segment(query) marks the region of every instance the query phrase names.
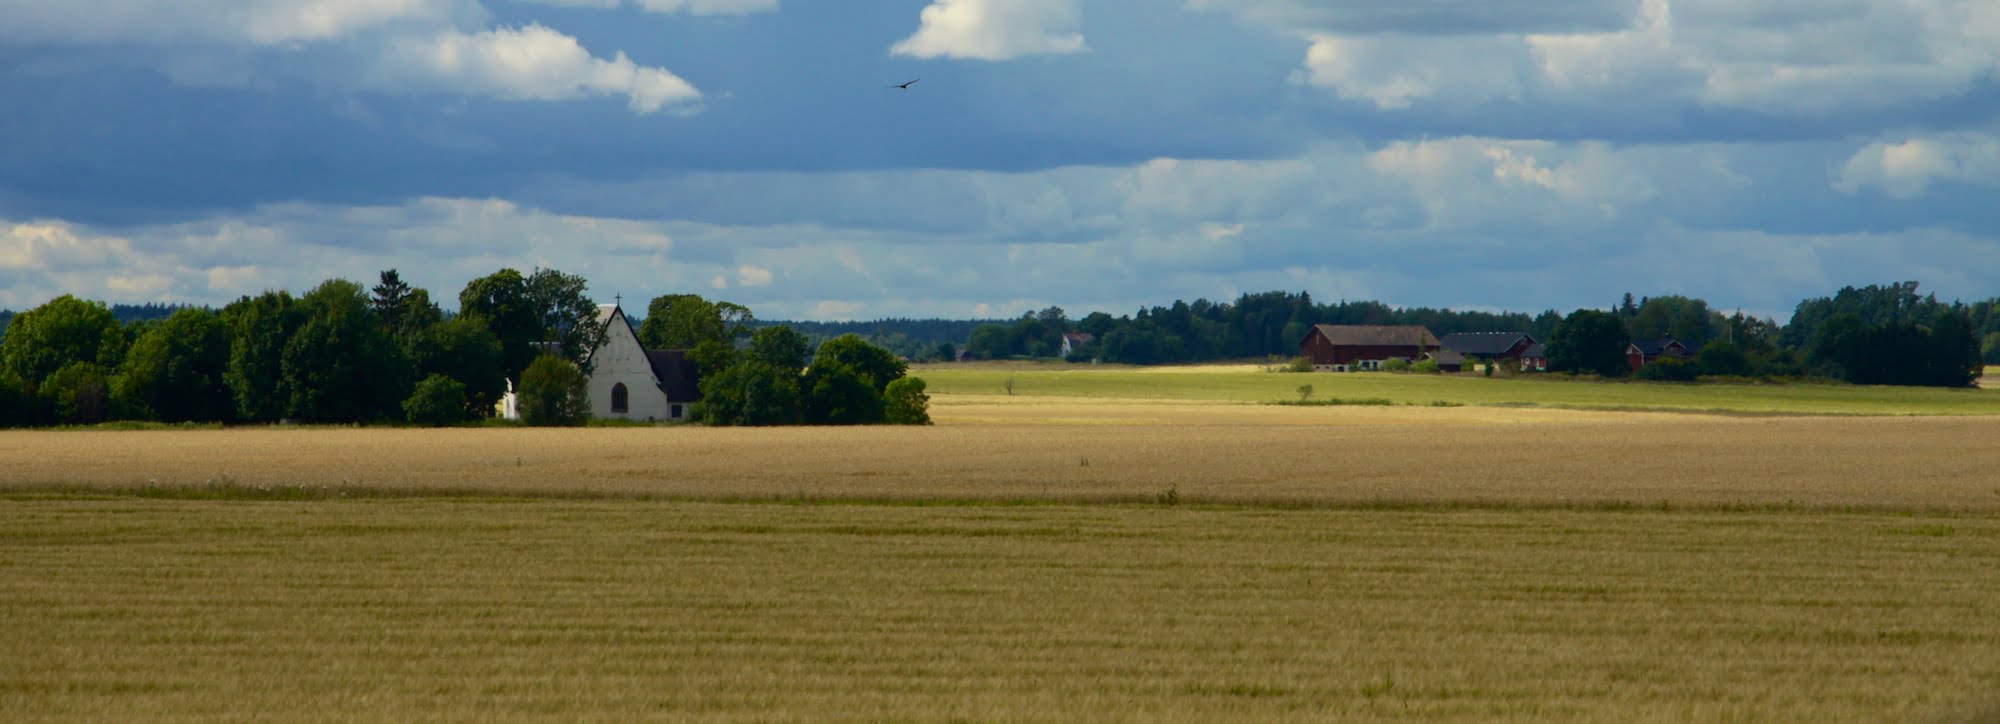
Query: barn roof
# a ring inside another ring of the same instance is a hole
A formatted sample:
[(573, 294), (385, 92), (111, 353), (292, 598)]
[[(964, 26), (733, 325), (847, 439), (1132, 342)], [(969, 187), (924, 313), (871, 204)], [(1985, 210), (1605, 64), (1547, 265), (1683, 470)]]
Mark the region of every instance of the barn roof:
[(1504, 354), (1525, 338), (1531, 345), (1536, 341), (1527, 334), (1516, 332), (1459, 332), (1445, 335), (1441, 340), (1441, 347), (1467, 355), (1477, 355), (1488, 356)]
[(1424, 346), (1439, 346), (1439, 340), (1424, 326), (1341, 325), (1321, 324), (1315, 326), (1316, 331), (1327, 338), (1329, 342), (1337, 346), (1393, 346), (1406, 345), (1415, 346), (1419, 339)]
[(1546, 345), (1538, 342), (1531, 345), (1524, 350), (1523, 357), (1536, 358), (1547, 358)]

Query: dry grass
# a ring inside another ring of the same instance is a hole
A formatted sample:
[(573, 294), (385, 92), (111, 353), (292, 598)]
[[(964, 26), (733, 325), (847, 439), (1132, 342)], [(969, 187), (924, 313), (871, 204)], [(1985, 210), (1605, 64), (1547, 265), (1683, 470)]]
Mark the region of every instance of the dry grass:
[(1031, 500), (1065, 502), (1148, 500), (1172, 488), (1183, 501), (1345, 505), (1393, 503), (1544, 505), (1623, 503), (1696, 507), (1773, 506), (1986, 512), (2000, 510), (2000, 441), (1991, 418), (1760, 418), (1468, 408), (1308, 408), (1087, 403), (1058, 408), (999, 404), (939, 407), (945, 423), (1019, 415), (1069, 418), (1093, 424), (944, 424), (929, 428), (708, 429), (695, 427), (556, 430), (514, 429), (273, 429), (110, 432), (0, 432), (0, 489), (206, 483), (466, 490), (508, 494), (616, 494), (701, 499)]
[(1286, 719), (1901, 720), (1968, 713), (2000, 680), (2000, 521), (1959, 517), (1556, 511), (1359, 512), (1133, 507), (1029, 508), (727, 505), (592, 501), (491, 502), (422, 500), (298, 502), (0, 501), (0, 708), (10, 719), (559, 718), (1270, 720)]

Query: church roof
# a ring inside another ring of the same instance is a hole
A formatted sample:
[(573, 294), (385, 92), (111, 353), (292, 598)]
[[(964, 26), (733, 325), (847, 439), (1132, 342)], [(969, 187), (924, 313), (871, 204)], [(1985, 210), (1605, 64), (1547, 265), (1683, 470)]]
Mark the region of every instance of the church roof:
[(646, 350), (646, 354), (659, 387), (671, 402), (693, 402), (701, 400), (701, 396), (697, 383), (697, 372), (695, 363), (687, 358), (683, 350)]

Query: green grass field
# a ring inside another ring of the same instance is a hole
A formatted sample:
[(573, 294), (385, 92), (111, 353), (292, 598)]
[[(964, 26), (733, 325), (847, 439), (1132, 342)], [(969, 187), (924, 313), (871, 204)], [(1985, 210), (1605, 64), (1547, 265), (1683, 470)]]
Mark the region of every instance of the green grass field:
[(1297, 387), (1310, 384), (1317, 399), (1386, 399), (1402, 404), (1422, 405), (1440, 402), (1487, 406), (1509, 405), (1606, 409), (1718, 411), (1746, 413), (1900, 415), (2000, 415), (2000, 390), (1920, 388), (1809, 383), (1785, 384), (1704, 384), (1573, 381), (1554, 374), (1491, 378), (1469, 375), (1426, 375), (1378, 373), (1273, 373), (1254, 370), (1244, 365), (1212, 369), (1196, 367), (1140, 368), (1012, 363), (979, 363), (958, 365), (920, 365), (912, 373), (926, 379), (931, 395), (1006, 395), (1005, 382), (1013, 380), (1013, 395), (1259, 402), (1298, 400)]
[(650, 718), (1215, 720), (1509, 718), (1612, 720), (1971, 720), (1992, 715), (2000, 664), (2000, 522), (1990, 517), (1478, 510), (1316, 511), (1160, 506), (817, 506), (594, 501), (408, 500), (275, 502), (49, 498), (13, 495), (0, 505), (0, 710), (11, 720)]

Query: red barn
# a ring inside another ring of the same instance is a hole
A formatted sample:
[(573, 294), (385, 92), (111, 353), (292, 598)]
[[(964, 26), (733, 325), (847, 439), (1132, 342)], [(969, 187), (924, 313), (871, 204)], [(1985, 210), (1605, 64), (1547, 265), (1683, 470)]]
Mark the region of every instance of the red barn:
[(1376, 370), (1385, 362), (1392, 359), (1414, 360), (1440, 348), (1439, 340), (1423, 326), (1330, 325), (1317, 325), (1299, 344), (1300, 354), (1309, 360), (1316, 371)]
[(1630, 343), (1626, 352), (1629, 369), (1636, 372), (1645, 364), (1652, 362), (1662, 357), (1677, 358), (1687, 358), (1690, 353), (1683, 343), (1670, 337), (1663, 337), (1655, 339), (1637, 340)]

